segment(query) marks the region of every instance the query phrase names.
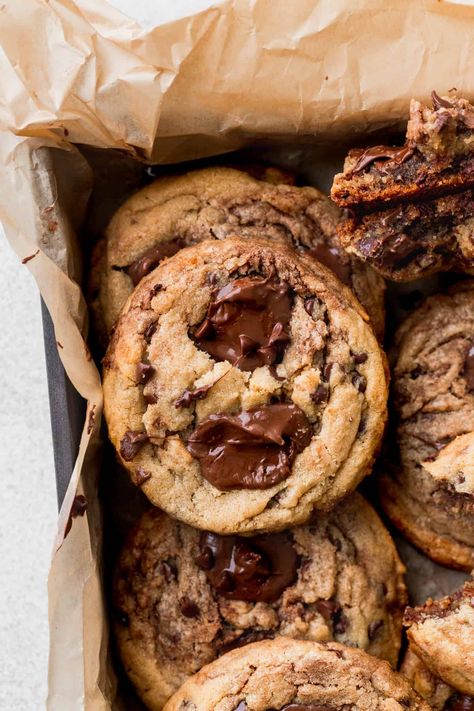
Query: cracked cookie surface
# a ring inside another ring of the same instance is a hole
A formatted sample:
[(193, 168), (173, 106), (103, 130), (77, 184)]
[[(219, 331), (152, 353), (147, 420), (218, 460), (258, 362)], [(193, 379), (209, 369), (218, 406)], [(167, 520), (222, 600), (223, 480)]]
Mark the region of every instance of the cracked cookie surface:
[[(358, 303), (326, 268), (280, 245), (227, 238), (224, 242), (207, 241), (179, 252), (146, 277), (135, 290), (121, 316), (104, 361), (104, 402), (109, 434), (123, 465), (153, 503), (192, 526), (224, 534), (282, 529), (307, 519), (314, 508), (327, 510), (358, 484), (371, 467), (385, 424), (387, 389), (384, 357)], [(262, 310), (262, 300), (254, 294), (272, 292), (278, 303)]]
[(123, 550), (116, 570), (114, 590), (115, 632), (125, 668), (148, 708), (158, 710), (189, 676), (225, 652), (263, 638), (272, 638), (278, 635), (321, 641), (333, 640), (365, 650), (396, 665), (400, 644), (402, 611), (406, 601), (403, 568), (391, 538), (371, 506), (355, 492), (328, 514), (316, 514), (308, 524), (282, 533), (246, 538), (236, 536), (224, 537), (199, 531), (172, 519), (156, 508), (147, 512), (132, 532)]
[(294, 709), (300, 711), (352, 709), (364, 711), (415, 709), (429, 711), (429, 707), (414, 691), (402, 676), (391, 670), (389, 664), (363, 652), (333, 642), (323, 643), (289, 639), (281, 637), (271, 641), (258, 642), (231, 652), (205, 667), (184, 684), (165, 706), (165, 711), (255, 711), (280, 711)]
[(103, 343), (107, 343), (109, 333), (128, 297), (139, 280), (157, 266), (160, 260), (170, 256), (183, 247), (211, 238), (222, 240), (230, 234), (251, 239), (264, 237), (283, 243), (310, 254), (330, 268), (351, 288), (368, 313), (379, 337), (384, 333), (384, 282), (376, 273), (357, 258), (349, 256), (339, 244), (337, 226), (340, 220), (339, 210), (324, 194), (312, 187), (297, 187), (285, 184), (272, 184), (235, 169), (215, 167), (198, 170), (180, 176), (162, 177), (133, 195), (121, 206), (110, 222), (105, 236), (96, 247), (90, 281), (91, 306), (97, 330)]
[[(408, 628), (407, 634), (413, 651), (421, 659), (431, 672), (460, 693), (474, 697), (474, 580), (469, 579), (461, 589), (439, 600), (430, 599), (422, 606), (406, 609), (404, 623)], [(474, 706), (474, 698), (470, 701)]]
[(474, 380), (474, 282), (464, 282), (445, 294), (431, 297), (401, 325), (395, 338), (398, 354), (393, 373), (394, 408), (396, 413), (396, 433), (399, 452), (380, 479), (380, 498), (386, 513), (411, 541), (437, 562), (469, 571), (474, 567), (474, 488), (473, 484)]

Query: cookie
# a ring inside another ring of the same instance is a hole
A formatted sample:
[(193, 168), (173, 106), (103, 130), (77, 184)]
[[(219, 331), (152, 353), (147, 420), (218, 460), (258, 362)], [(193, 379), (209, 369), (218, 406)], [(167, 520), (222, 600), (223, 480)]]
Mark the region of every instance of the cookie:
[(391, 538), (373, 509), (359, 494), (354, 493), (328, 514), (317, 514), (310, 523), (281, 533), (257, 535), (253, 537), (223, 536), (199, 531), (172, 519), (156, 508), (147, 512), (132, 532), (122, 552), (115, 575), (114, 602), (116, 635), (124, 666), (145, 704), (151, 709), (159, 709), (187, 678), (224, 652), (260, 639), (281, 635), (323, 641), (332, 640), (363, 649), (396, 665), (400, 644), (402, 610), (406, 602), (403, 568)]
[(107, 228), (105, 238), (99, 242), (94, 255), (90, 289), (92, 310), (97, 330), (103, 343), (107, 342), (110, 331), (134, 286), (164, 259), (184, 247), (210, 238), (225, 239), (229, 234), (253, 239), (263, 237), (287, 244), (312, 255), (334, 271), (344, 283), (350, 286), (369, 314), (380, 338), (384, 333), (384, 282), (374, 271), (354, 257), (349, 257), (341, 247), (336, 233), (340, 215), (336, 206), (322, 193), (311, 187), (297, 187), (279, 182), (286, 177), (278, 172), (276, 177), (267, 170), (261, 175), (262, 181), (245, 171), (215, 167), (198, 170), (177, 176), (159, 178), (130, 197), (115, 214)]
[(473, 711), (474, 707), (474, 698), (460, 694), (451, 687), (443, 682), (439, 677), (433, 674), (412, 650), (409, 646), (403, 660), (400, 670), (401, 674), (406, 677), (414, 689), (430, 706), (435, 711)]
[(357, 485), (371, 467), (385, 424), (387, 390), (384, 357), (357, 301), (326, 268), (279, 244), (227, 238), (224, 242), (208, 241), (180, 251), (143, 279), (131, 296), (119, 320), (104, 361), (104, 409), (110, 436), (123, 465), (153, 503), (189, 525), (223, 534), (282, 529), (307, 520), (314, 507), (327, 510)]
[(412, 100), (405, 144), (401, 147), (378, 146), (351, 150), (346, 159), (343, 173), (335, 175), (331, 196), (339, 205), (350, 209), (351, 213), (339, 226), (339, 237), (348, 252), (361, 258), (391, 280), (408, 281), (447, 270), (474, 274), (474, 155), (473, 151), (474, 107), (466, 100), (457, 96), (439, 97), (433, 92), (433, 108)]
[(433, 296), (407, 318), (396, 334), (396, 348), (398, 352), (393, 372), (393, 401), (398, 453), (393, 453), (380, 480), (380, 496), (383, 507), (394, 524), (417, 546), (438, 563), (470, 571), (474, 566), (474, 479), (473, 475), (474, 391), (474, 282), (466, 282), (446, 294)]
[(332, 711), (345, 708), (366, 711), (386, 710), (399, 711), (406, 709), (429, 711), (429, 707), (413, 690), (403, 677), (392, 670), (388, 664), (360, 650), (349, 648), (334, 642), (324, 643), (289, 639), (281, 637), (270, 641), (263, 641), (232, 651), (205, 667), (186, 682), (164, 707), (164, 711), (257, 711)]
[(408, 629), (407, 633), (413, 652), (417, 655), (433, 674), (460, 693), (474, 697), (474, 579), (469, 579), (461, 589), (450, 595), (439, 600), (429, 599), (424, 606), (406, 609), (404, 623)]

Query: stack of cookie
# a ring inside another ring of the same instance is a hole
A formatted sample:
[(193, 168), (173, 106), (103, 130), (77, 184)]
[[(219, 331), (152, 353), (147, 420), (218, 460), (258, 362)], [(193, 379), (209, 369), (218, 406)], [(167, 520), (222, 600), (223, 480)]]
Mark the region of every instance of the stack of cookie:
[[(426, 708), (430, 698), (392, 669), (397, 667), (407, 598), (403, 567), (391, 537), (370, 504), (354, 489), (373, 468), (387, 420), (388, 374), (383, 348), (385, 283), (377, 262), (366, 264), (364, 255), (344, 251), (338, 233), (344, 235), (348, 224), (334, 203), (313, 187), (296, 187), (286, 172), (207, 168), (182, 175), (159, 178), (127, 200), (112, 219), (96, 251), (91, 277), (95, 323), (102, 343), (108, 342), (103, 371), (104, 409), (109, 435), (120, 463), (153, 505), (135, 524), (119, 558), (114, 581), (114, 630), (125, 669), (147, 708), (207, 711)], [(393, 459), (380, 479), (385, 510), (416, 544), (438, 560), (467, 569), (474, 566), (472, 530), (474, 492), (467, 462), (474, 446), (467, 437), (474, 431), (474, 405), (469, 378), (474, 376), (474, 289), (468, 283), (447, 296), (435, 297), (400, 328), (395, 376), (399, 462)], [(427, 308), (439, 319), (427, 337)]]

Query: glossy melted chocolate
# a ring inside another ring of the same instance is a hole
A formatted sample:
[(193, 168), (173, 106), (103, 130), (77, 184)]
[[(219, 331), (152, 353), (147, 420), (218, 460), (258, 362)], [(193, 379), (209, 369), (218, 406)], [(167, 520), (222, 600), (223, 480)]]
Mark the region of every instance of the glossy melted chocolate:
[(256, 602), (272, 602), (278, 599), (284, 590), (295, 581), (298, 567), (298, 556), (287, 533), (254, 536), (250, 538), (235, 536), (222, 536), (208, 532), (203, 532), (200, 539), (200, 552), (196, 559), (197, 565), (205, 570), (208, 581), (218, 594), (226, 598)]
[(238, 488), (259, 489), (266, 489), (286, 479), (291, 474), (291, 466), (297, 454), (308, 446), (312, 435), (312, 426), (301, 409), (293, 404), (277, 403), (242, 412), (237, 415), (223, 414), (210, 415), (199, 424), (189, 438), (187, 447), (191, 454), (200, 461), (202, 475), (215, 487), (224, 491)]
[(384, 160), (394, 162), (399, 165), (409, 158), (413, 153), (413, 149), (407, 145), (400, 147), (374, 146), (367, 149), (361, 154), (356, 164), (350, 173), (354, 174), (362, 171), (369, 165), (378, 160)]
[(288, 325), (291, 316), (292, 296), (289, 285), (270, 277), (245, 277), (233, 281), (221, 288), (214, 290), (206, 317), (196, 329), (193, 336), (196, 343), (218, 361), (226, 360), (243, 370), (250, 371), (260, 366), (273, 364), (280, 361), (285, 347), (290, 340)]
[(140, 257), (129, 265), (125, 270), (135, 286), (140, 282), (142, 278), (155, 269), (164, 258), (172, 256), (184, 247), (184, 242), (178, 238), (160, 243), (149, 249)]

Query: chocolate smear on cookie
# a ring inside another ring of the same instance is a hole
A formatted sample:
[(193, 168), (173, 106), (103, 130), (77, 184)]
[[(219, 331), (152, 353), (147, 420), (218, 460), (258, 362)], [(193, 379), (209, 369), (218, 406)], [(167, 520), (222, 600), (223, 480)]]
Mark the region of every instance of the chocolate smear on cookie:
[(144, 431), (136, 431), (128, 430), (124, 435), (120, 443), (120, 454), (125, 461), (132, 461), (136, 455), (148, 440), (149, 439), (148, 434)]
[(291, 317), (292, 295), (289, 285), (272, 277), (244, 277), (233, 281), (222, 287), (213, 291), (212, 296), (205, 319), (200, 323), (192, 335), (194, 341), (217, 361), (228, 361), (242, 370), (251, 371), (260, 366), (273, 364), (281, 361), (285, 347), (290, 341), (288, 326)]
[(278, 599), (284, 590), (295, 581), (299, 560), (290, 538), (286, 533), (260, 535), (249, 538), (237, 536), (222, 536), (205, 531), (200, 538), (200, 552), (196, 558), (196, 564), (205, 571), (208, 582), (218, 594), (228, 599), (256, 602), (272, 602)]
[(124, 269), (132, 281), (135, 287), (141, 280), (141, 279), (157, 267), (164, 258), (173, 256), (185, 246), (183, 240), (179, 238), (162, 242), (150, 248), (142, 255)]
[(202, 475), (214, 486), (223, 491), (240, 488), (257, 489), (266, 489), (286, 479), (291, 474), (291, 466), (297, 454), (306, 448), (311, 440), (312, 426), (301, 409), (294, 404), (276, 403), (257, 408), (234, 415), (224, 413), (211, 415), (201, 421), (189, 438), (187, 447), (191, 454), (200, 461)]
[(463, 376), (468, 386), (469, 391), (474, 391), (474, 345), (468, 349), (465, 358), (464, 363)]
[(400, 147), (379, 146), (381, 145), (371, 147), (363, 151), (363, 152), (358, 159), (356, 164), (352, 170), (353, 174), (364, 171), (363, 170), (368, 166), (376, 161), (382, 160), (387, 161), (392, 161), (397, 164), (401, 164), (409, 158), (413, 154), (413, 150), (408, 144)]

